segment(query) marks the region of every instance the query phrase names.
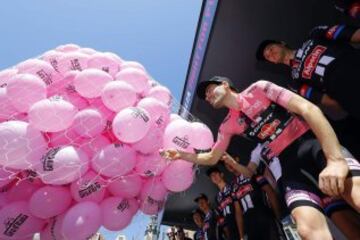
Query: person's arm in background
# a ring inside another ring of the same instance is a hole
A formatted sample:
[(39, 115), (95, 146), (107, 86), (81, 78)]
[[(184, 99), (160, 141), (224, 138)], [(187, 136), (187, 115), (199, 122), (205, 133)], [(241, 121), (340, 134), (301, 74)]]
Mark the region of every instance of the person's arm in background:
[(225, 153), (221, 158), (221, 160), (230, 165), (238, 174), (242, 174), (247, 177), (250, 178), (252, 177), (254, 173), (245, 166), (241, 164), (237, 161), (231, 156), (227, 153)]
[(294, 84), (289, 85), (290, 89), (292, 90), (301, 96), (307, 99), (321, 108), (327, 116), (328, 116), (333, 120), (337, 120), (344, 119), (348, 114), (337, 101), (333, 99), (328, 95), (324, 92), (317, 88), (306, 84), (300, 83), (302, 84), (298, 84), (292, 83)]
[(327, 160), (327, 165), (319, 176), (319, 187), (324, 193), (333, 196), (338, 196), (344, 192), (344, 185), (345, 179), (349, 171), (346, 161), (342, 153), (340, 144), (336, 135), (333, 129), (319, 107), (299, 95), (277, 85), (267, 81), (262, 80), (255, 83), (250, 87), (258, 87), (263, 90), (267, 97), (271, 100), (282, 106), (289, 111), (294, 113), (304, 119), (320, 143), (325, 156)]
[(310, 32), (310, 37), (313, 38), (320, 38), (332, 41), (344, 42), (353, 43), (360, 43), (360, 28), (343, 24), (337, 24), (339, 25), (329, 26), (317, 26), (313, 28)]
[(244, 225), (243, 212), (241, 208), (240, 203), (238, 201), (234, 201), (235, 215), (236, 223), (237, 227), (240, 237), (241, 240), (244, 239), (245, 232), (244, 229)]

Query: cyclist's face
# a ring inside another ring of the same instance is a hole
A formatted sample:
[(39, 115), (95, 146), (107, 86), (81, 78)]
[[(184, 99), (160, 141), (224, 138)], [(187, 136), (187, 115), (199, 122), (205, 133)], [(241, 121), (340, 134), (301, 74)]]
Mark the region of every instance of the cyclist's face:
[(198, 205), (200, 210), (204, 212), (206, 212), (209, 208), (209, 204), (207, 200), (202, 198), (198, 200)]
[(206, 101), (211, 104), (214, 108), (221, 108), (223, 104), (222, 104), (224, 99), (227, 92), (226, 89), (225, 84), (220, 84), (218, 85), (214, 84), (210, 84), (206, 89)]
[(281, 44), (277, 44), (277, 43), (275, 44), (269, 44), (264, 50), (264, 56), (267, 61), (277, 64), (278, 63), (282, 63), (283, 60), (285, 55), (285, 46)]
[(221, 173), (217, 172), (213, 172), (212, 174), (211, 172), (210, 178), (213, 183), (217, 185), (223, 181), (223, 179), (221, 175)]

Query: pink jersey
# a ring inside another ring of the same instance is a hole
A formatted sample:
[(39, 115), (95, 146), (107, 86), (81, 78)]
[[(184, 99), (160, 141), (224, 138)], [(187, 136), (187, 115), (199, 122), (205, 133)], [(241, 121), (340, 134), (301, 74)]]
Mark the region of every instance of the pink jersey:
[(295, 140), (309, 130), (308, 124), (300, 117), (292, 113), (287, 111), (287, 105), (294, 93), (288, 90), (266, 81), (258, 81), (239, 94), (237, 100), (240, 106), (241, 111), (230, 109), (228, 114), (223, 121), (220, 127), (214, 148), (225, 152), (233, 135), (241, 135), (254, 141), (263, 143), (265, 147), (265, 156), (269, 159), (278, 155)]

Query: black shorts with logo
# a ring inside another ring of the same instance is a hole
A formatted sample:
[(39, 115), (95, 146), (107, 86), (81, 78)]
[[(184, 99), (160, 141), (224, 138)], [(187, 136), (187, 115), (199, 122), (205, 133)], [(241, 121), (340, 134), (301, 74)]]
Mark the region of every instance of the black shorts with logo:
[[(325, 213), (329, 216), (336, 211), (349, 207), (343, 200), (332, 198), (322, 193), (317, 186), (319, 174), (326, 167), (326, 159), (319, 143), (313, 134), (309, 131), (293, 143), (279, 155), (282, 168), (282, 176), (279, 182), (280, 189), (284, 196), (287, 205), (290, 210), (300, 206), (311, 206)], [(359, 162), (348, 155), (344, 154), (344, 155), (349, 167), (349, 173), (348, 177), (353, 177), (360, 176), (360, 166)]]

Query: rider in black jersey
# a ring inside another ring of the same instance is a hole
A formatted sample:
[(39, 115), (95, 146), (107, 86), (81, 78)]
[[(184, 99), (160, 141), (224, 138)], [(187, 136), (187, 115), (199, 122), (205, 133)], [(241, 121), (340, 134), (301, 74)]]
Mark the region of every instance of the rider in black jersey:
[(360, 157), (360, 141), (357, 140), (360, 133), (360, 129), (358, 122), (360, 119), (360, 109), (358, 106), (359, 99), (358, 88), (358, 79), (360, 76), (360, 51), (351, 46), (350, 43), (360, 42), (360, 30), (354, 27), (343, 25), (336, 25), (331, 27), (325, 26), (320, 26), (313, 29), (308, 38), (299, 49), (291, 49), (285, 42), (273, 40), (264, 40), (258, 47), (256, 54), (258, 60), (267, 61), (276, 64), (286, 64), (291, 70), (291, 75), (292, 79), (289, 84), (290, 88), (305, 98), (320, 106), (322, 109), (331, 119), (336, 121), (333, 124), (338, 135), (343, 145), (347, 147), (356, 157)]

